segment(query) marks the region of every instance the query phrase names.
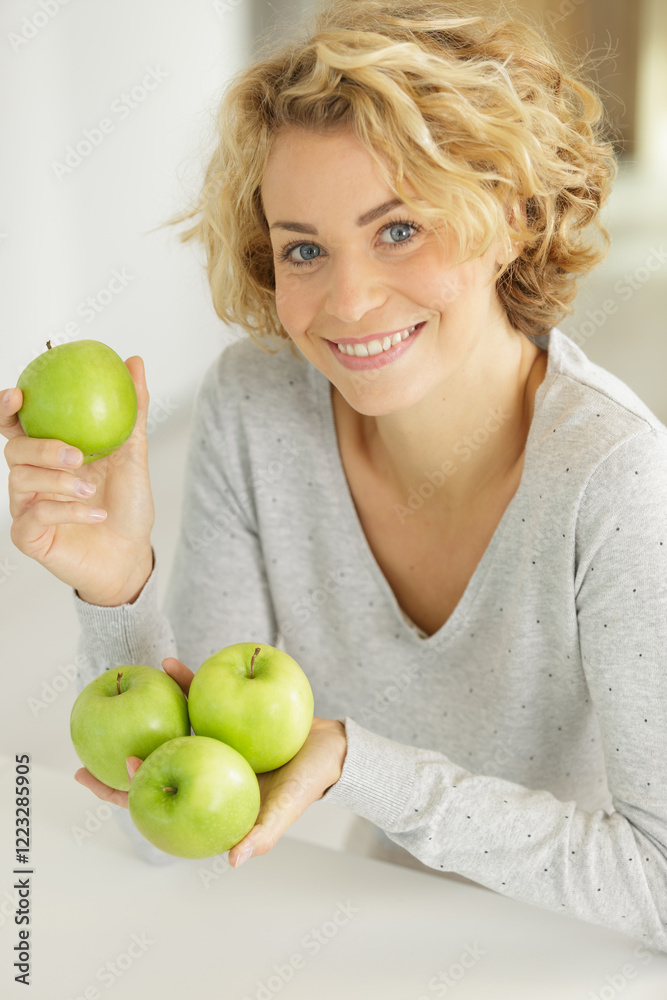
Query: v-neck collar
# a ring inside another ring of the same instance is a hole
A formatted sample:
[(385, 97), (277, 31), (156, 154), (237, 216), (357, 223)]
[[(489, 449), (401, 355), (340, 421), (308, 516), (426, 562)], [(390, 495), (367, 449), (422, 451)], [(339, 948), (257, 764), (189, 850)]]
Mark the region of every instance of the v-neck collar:
[(535, 394), (533, 414), (526, 442), (523, 468), (519, 484), (504, 512), (457, 605), (442, 626), (430, 636), (417, 626), (403, 610), (374, 556), (360, 522), (344, 469), (336, 429), (332, 398), (332, 382), (311, 364), (308, 374), (315, 388), (324, 441), (324, 451), (328, 466), (333, 495), (341, 513), (336, 523), (348, 525), (361, 562), (367, 566), (382, 596), (392, 607), (401, 627), (408, 630), (421, 644), (439, 647), (451, 640), (465, 623), (486, 575), (492, 565), (503, 534), (520, 503), (528, 481), (532, 478), (534, 444), (545, 394), (552, 383), (559, 367), (556, 356), (560, 354), (560, 339), (563, 335), (556, 327), (547, 333), (531, 340), (548, 352), (547, 367), (544, 377)]

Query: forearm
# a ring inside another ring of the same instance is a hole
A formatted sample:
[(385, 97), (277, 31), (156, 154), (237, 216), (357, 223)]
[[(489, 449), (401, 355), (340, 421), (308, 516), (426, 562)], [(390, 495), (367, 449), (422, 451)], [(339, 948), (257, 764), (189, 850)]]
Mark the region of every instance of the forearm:
[(547, 791), (535, 791), (499, 778), (471, 774), (438, 753), (403, 745), (372, 734), (346, 719), (348, 750), (341, 778), (325, 795), (325, 799), (347, 807), (378, 825), (393, 841), (435, 870), (453, 871), (512, 898), (618, 930), (662, 951), (667, 951), (666, 917), (667, 857), (653, 839), (621, 813), (585, 812), (573, 802), (561, 802)]

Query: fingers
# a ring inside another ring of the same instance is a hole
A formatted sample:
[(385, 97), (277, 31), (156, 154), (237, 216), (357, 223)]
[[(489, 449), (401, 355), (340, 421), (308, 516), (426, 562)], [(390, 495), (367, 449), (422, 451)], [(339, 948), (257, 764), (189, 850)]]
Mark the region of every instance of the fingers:
[(5, 456), (10, 469), (17, 465), (29, 465), (39, 468), (72, 470), (78, 468), (83, 463), (83, 455), (80, 449), (72, 448), (60, 439), (32, 438), (25, 435), (21, 431), (21, 435), (14, 435), (5, 446)]
[(18, 419), (17, 414), (23, 403), (22, 391), (18, 387), (5, 390), (0, 390), (0, 433), (7, 438), (11, 438), (17, 436), (25, 436)]
[(80, 501), (92, 498), (97, 490), (96, 484), (78, 476), (72, 472), (51, 470), (28, 465), (15, 465), (10, 470), (8, 480), (11, 517), (18, 517), (30, 504), (34, 503), (37, 494), (43, 494), (45, 499), (55, 497)]
[(23, 513), (15, 517), (10, 528), (10, 536), (13, 543), (24, 554), (31, 556), (43, 546), (48, 538), (52, 538), (55, 527), (60, 524), (81, 524), (92, 525), (105, 521), (108, 511), (80, 503), (46, 500), (41, 500), (36, 502)]
[(191, 682), (194, 676), (194, 672), (187, 667), (187, 666), (177, 659), (172, 657), (168, 657), (162, 660), (162, 669), (177, 682), (186, 696), (188, 695)]
[(282, 783), (280, 788), (272, 791), (262, 806), (259, 821), (241, 842), (230, 849), (228, 860), (231, 867), (238, 867), (251, 856), (260, 856), (269, 852), (285, 832), (303, 813), (312, 800), (308, 795), (305, 788), (296, 780)]
[(74, 774), (75, 780), (91, 791), (98, 797), (103, 800), (123, 807), (128, 809), (128, 792), (114, 789), (95, 778), (87, 769), (81, 768)]
[(89, 524), (104, 520), (107, 513), (93, 504), (97, 486), (74, 472), (84, 462), (80, 449), (71, 448), (62, 441), (46, 439), (33, 439), (26, 436), (15, 436), (6, 443), (5, 452), (9, 467), (9, 507), (13, 522), (11, 533), (12, 541), (22, 551), (33, 544), (34, 540), (42, 537), (45, 529), (60, 524), (72, 523)]
[[(242, 841), (229, 851), (228, 860), (231, 867), (238, 868), (255, 853), (251, 836), (250, 834)], [(256, 825), (251, 832), (252, 835), (257, 828)]]
[(126, 764), (130, 781), (131, 781), (134, 776), (143, 762), (141, 758), (135, 757), (128, 757), (126, 760)]
[[(112, 788), (93, 776), (86, 768), (80, 768), (74, 775), (76, 781), (94, 793), (97, 797), (128, 809), (128, 792)], [(126, 764), (130, 782), (143, 762), (141, 758), (135, 757), (127, 757)]]

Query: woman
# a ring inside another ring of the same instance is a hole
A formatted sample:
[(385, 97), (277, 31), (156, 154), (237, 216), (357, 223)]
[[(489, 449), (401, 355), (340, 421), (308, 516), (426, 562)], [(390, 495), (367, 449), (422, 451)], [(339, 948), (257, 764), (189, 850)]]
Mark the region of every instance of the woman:
[[(145, 428), (148, 397), (141, 358), (128, 359), (141, 405), (135, 432), (119, 452), (81, 471), (80, 453), (69, 466), (61, 442), (26, 439), (15, 422), (21, 396), (15, 388), (2, 404), (15, 544), (72, 587), (91, 676), (126, 661), (160, 664), (187, 690), (195, 670), (210, 653), (238, 640), (280, 643), (302, 665), (314, 689), (317, 718), (305, 746), (287, 766), (261, 777), (263, 802), (257, 825), (228, 855), (232, 866), (268, 851), (311, 802), (321, 798), (349, 807), (402, 852), (435, 872), (452, 872), (514, 898), (617, 929), (666, 951), (667, 893), (667, 690), (663, 666), (667, 631), (667, 430), (626, 385), (590, 361), (555, 325), (570, 309), (577, 280), (603, 258), (608, 240), (599, 216), (616, 169), (598, 101), (590, 87), (572, 77), (537, 31), (450, 3), (339, 1), (321, 11), (313, 34), (261, 59), (234, 79), (221, 105), (218, 141), (198, 204), (179, 219), (200, 218), (182, 237), (203, 240), (215, 310), (251, 335), (228, 347), (205, 375), (196, 401), (177, 551), (163, 611), (158, 611)], [(82, 769), (76, 776), (100, 797), (127, 805), (127, 795), (107, 788)], [(254, 337), (277, 333), (290, 349), (271, 352)], [(97, 484), (93, 500), (76, 500), (81, 480)]]

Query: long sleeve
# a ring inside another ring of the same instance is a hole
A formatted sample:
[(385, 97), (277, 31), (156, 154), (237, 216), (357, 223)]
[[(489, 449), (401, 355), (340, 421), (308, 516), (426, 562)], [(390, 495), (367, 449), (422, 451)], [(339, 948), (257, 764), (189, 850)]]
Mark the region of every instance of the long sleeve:
[(173, 625), (179, 656), (194, 671), (210, 655), (227, 645), (242, 641), (262, 641), (275, 646), (278, 632), (258, 529), (253, 478), (244, 428), (240, 419), (239, 386), (224, 355), (209, 369), (200, 392), (194, 418), (185, 477), (181, 525), (165, 601), (165, 613)]
[(160, 668), (163, 657), (175, 655), (195, 671), (207, 656), (228, 644), (253, 639), (275, 644), (277, 631), (256, 525), (252, 494), (244, 489), (243, 433), (238, 426), (237, 388), (223, 353), (207, 370), (195, 399), (183, 490), (180, 529), (163, 609), (159, 609), (157, 591), (159, 560), (154, 556), (154, 570), (135, 603), (109, 609), (85, 603), (73, 592), (81, 632), (79, 637), (80, 687), (104, 670), (125, 663), (142, 663)]
[(346, 721), (348, 752), (341, 778), (324, 796), (371, 820), (397, 844), (435, 870), (453, 871), (516, 899), (619, 930), (667, 952), (667, 614), (667, 431), (625, 384), (594, 365), (555, 329), (549, 337), (549, 370), (537, 397), (521, 483), (455, 611), (439, 631), (424, 639), (409, 625), (363, 534), (340, 462), (329, 380), (289, 351), (266, 355), (250, 342), (231, 344), (205, 376), (195, 407), (184, 490), (181, 526), (163, 613), (157, 609), (155, 571), (135, 604), (118, 609), (80, 608), (86, 669), (96, 673), (123, 660), (155, 664), (172, 652), (195, 670), (209, 654), (229, 643), (255, 639), (278, 645), (278, 637), (311, 679), (317, 716)]
[(625, 441), (598, 466), (586, 487), (578, 513), (574, 587), (581, 654), (588, 689), (599, 724), (613, 810), (585, 811), (574, 801), (561, 801), (549, 792), (467, 770), (440, 753), (401, 744), (364, 729), (347, 716), (348, 753), (341, 778), (323, 798), (349, 808), (375, 823), (393, 840), (430, 867), (458, 873), (510, 897), (622, 931), (664, 952), (667, 947), (667, 434), (653, 428)]
[(157, 594), (159, 562), (153, 550), (153, 571), (134, 604), (126, 604), (116, 607), (104, 607), (90, 604), (81, 600), (75, 590), (73, 597), (80, 628), (78, 643), (77, 661), (79, 665), (77, 683), (79, 691), (95, 677), (107, 669), (126, 664), (145, 664), (159, 669), (163, 658), (177, 655), (170, 623), (159, 611)]

